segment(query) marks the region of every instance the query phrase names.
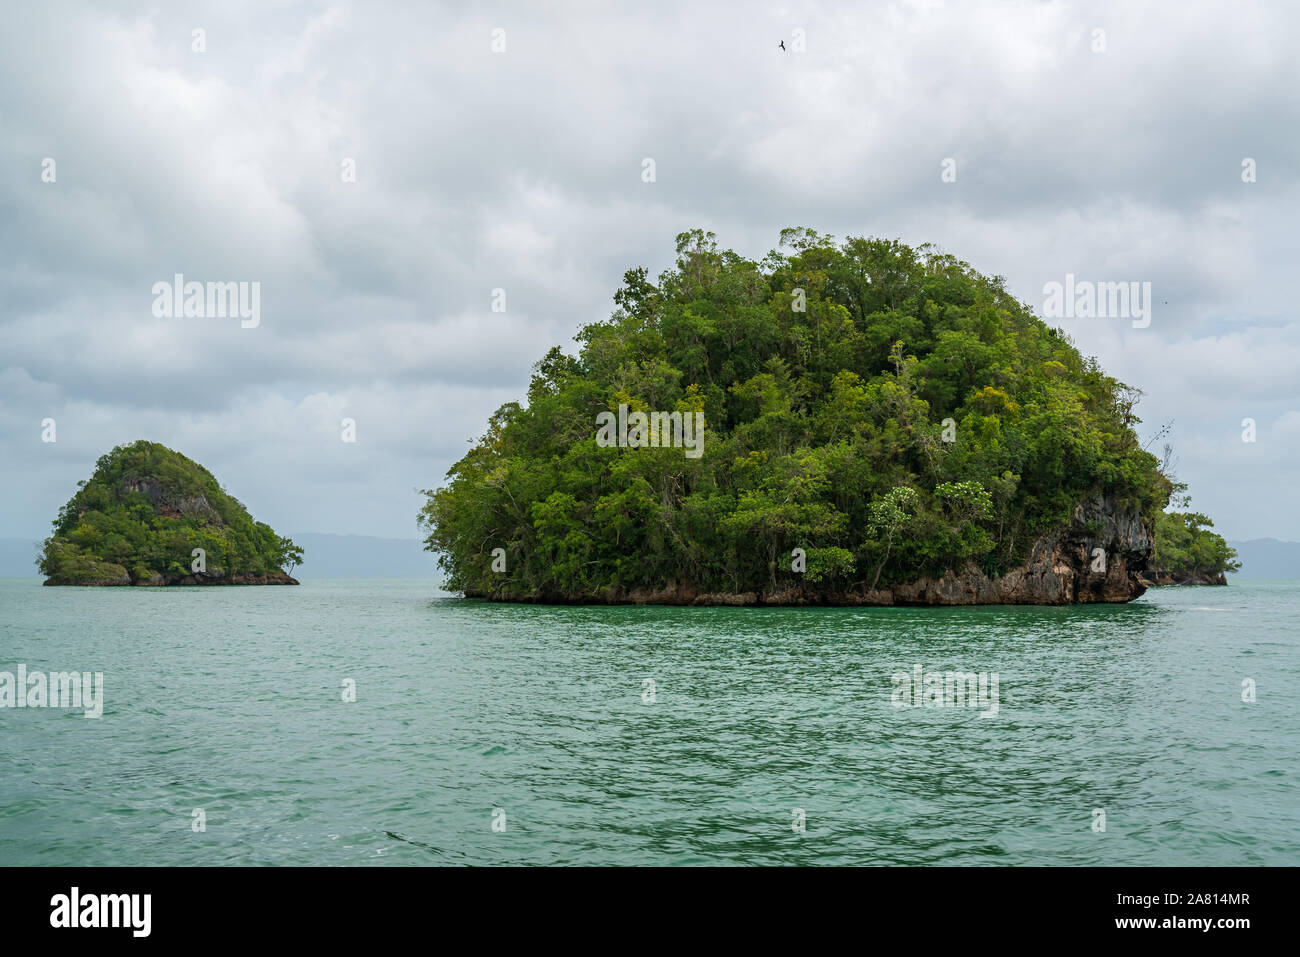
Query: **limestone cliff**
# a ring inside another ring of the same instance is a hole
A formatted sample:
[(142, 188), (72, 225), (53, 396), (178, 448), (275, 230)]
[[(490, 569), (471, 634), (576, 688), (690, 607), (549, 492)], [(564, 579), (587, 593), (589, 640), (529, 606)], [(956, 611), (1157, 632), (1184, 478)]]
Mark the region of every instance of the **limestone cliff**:
[(1025, 565), (993, 580), (970, 564), (959, 574), (950, 573), (937, 580), (927, 579), (889, 589), (888, 600), (871, 603), (892, 604), (1050, 604), (1127, 602), (1141, 595), (1148, 587), (1139, 579), (1154, 547), (1152, 529), (1134, 508), (1119, 508), (1110, 500), (1099, 496), (1077, 507), (1070, 523), (1064, 529), (1038, 538)]

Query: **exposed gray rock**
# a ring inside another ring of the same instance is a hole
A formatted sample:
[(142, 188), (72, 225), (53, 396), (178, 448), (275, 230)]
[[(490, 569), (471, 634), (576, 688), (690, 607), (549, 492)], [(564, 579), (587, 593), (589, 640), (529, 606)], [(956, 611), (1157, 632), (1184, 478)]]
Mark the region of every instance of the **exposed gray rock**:
[(121, 485), (123, 493), (139, 492), (146, 496), (159, 514), (177, 518), (191, 518), (200, 519), (206, 523), (220, 526), (224, 524), (219, 514), (203, 495), (185, 496), (164, 488), (159, 480), (152, 476), (135, 476), (123, 478)]

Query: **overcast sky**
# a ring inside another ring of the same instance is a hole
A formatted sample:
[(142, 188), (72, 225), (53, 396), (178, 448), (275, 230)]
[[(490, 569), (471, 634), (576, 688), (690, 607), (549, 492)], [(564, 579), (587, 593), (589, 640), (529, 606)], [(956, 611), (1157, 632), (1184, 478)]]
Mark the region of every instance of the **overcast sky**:
[[(532, 364), (555, 343), (571, 351), (578, 326), (607, 317), (625, 269), (668, 267), (676, 233), (700, 225), (745, 256), (762, 257), (785, 226), (932, 243), (993, 275), (1042, 314), (1045, 283), (1065, 279), (1151, 282), (1154, 311), (1147, 329), (1122, 318), (1053, 319), (1113, 375), (1143, 389), (1144, 435), (1171, 418), (1180, 477), (1226, 538), (1300, 538), (1294, 479), (1300, 472), (1300, 333), (1296, 314), (1300, 8), (1286, 3), (796, 3), (747, 8), (721, 3), (474, 5), (223, 2), (206, 4), (52, 3), (4, 6), (0, 32), (0, 537), (39, 537), (102, 452), (141, 437), (161, 442), (203, 463), (259, 518), (283, 533), (315, 531), (415, 538), (420, 489), (435, 487), (499, 404), (522, 397)], [(158, 319), (151, 287), (179, 272), (188, 280), (260, 282), (260, 326), (243, 329), (237, 319)], [(341, 441), (342, 418), (356, 419), (356, 443)], [(57, 442), (42, 442), (43, 419), (55, 418)], [(493, 289), (506, 290), (506, 312), (491, 311)], [(1257, 441), (1241, 441), (1245, 417), (1256, 420)], [(643, 159), (655, 160), (655, 182), (642, 181)], [(941, 181), (946, 158), (955, 160), (956, 182)], [(1257, 181), (1242, 182), (1248, 157)]]

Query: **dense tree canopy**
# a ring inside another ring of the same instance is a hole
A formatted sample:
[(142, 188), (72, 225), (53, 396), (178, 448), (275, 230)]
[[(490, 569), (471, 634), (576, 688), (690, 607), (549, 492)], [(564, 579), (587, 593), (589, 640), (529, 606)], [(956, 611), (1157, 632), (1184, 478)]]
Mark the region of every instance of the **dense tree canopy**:
[(1190, 512), (1164, 512), (1157, 517), (1155, 540), (1155, 551), (1150, 564), (1150, 574), (1169, 577), (1177, 582), (1200, 579), (1211, 579), (1240, 569), (1236, 551), (1219, 535), (1210, 530), (1214, 523), (1204, 514)]
[(282, 565), (302, 563), (302, 550), (288, 539), (279, 537), (268, 525), (253, 520), (242, 504), (224, 491), (210, 471), (183, 455), (156, 443), (141, 440), (115, 449), (100, 458), (91, 479), (79, 482), (79, 490), (61, 509), (38, 562), (41, 572), (60, 583), (103, 580), (125, 572), (133, 584), (159, 576), (170, 582), (192, 575), (192, 549), (203, 548), (207, 577), (262, 576), (280, 573)]
[[(791, 550), (806, 550), (805, 584), (830, 589), (908, 580), (973, 561), (993, 576), (1021, 562), (1038, 533), (1063, 523), (1084, 496), (1101, 491), (1152, 520), (1168, 499), (1169, 482), (1135, 436), (1137, 391), (1114, 380), (1006, 292), (1002, 282), (926, 245), (915, 249), (891, 240), (851, 238), (840, 244), (809, 229), (783, 230), (779, 249), (757, 263), (716, 246), (713, 234), (695, 230), (677, 236), (677, 264), (652, 283), (643, 268), (626, 272), (611, 319), (582, 328), (576, 358), (554, 348), (536, 364), (526, 403), (506, 403), (490, 419), (485, 436), (449, 471), (447, 486), (429, 495), (420, 517), (452, 589), (507, 598), (581, 599), (687, 582), (704, 592), (772, 591), (791, 580)], [(706, 430), (703, 457), (688, 458), (680, 448), (606, 448), (595, 441), (596, 415), (622, 405), (641, 411), (703, 411)]]

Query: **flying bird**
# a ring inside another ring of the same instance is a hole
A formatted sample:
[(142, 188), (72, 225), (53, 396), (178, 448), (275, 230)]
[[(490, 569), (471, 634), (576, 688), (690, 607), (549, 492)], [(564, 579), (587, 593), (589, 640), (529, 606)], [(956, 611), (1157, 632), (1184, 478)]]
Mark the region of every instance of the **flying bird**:
[(780, 47), (783, 51), (786, 50), (783, 39), (779, 44)]

